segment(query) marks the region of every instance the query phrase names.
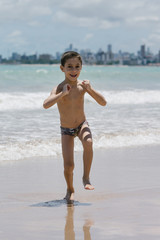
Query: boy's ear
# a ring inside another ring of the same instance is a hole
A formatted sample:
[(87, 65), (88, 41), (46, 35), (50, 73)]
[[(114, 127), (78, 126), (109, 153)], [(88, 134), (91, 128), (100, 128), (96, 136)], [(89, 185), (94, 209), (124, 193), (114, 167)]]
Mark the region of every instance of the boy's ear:
[(64, 72), (64, 68), (61, 64), (60, 67), (60, 68), (62, 72)]

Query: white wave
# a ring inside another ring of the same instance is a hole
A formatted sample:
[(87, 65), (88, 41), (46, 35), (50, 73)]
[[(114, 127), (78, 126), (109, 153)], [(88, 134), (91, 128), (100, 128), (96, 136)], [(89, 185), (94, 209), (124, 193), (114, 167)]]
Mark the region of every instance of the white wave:
[(43, 102), (49, 95), (49, 93), (45, 93), (40, 92), (36, 93), (0, 93), (0, 111), (11, 110), (16, 110), (35, 109), (39, 109), (43, 107)]
[[(21, 142), (9, 143), (1, 145), (0, 146), (0, 161), (15, 160), (20, 160), (26, 158), (37, 157), (41, 157), (56, 156), (60, 154), (61, 154), (61, 146), (60, 139), (50, 139), (46, 140), (34, 140), (26, 142)], [(118, 148), (140, 146), (149, 145), (156, 144), (154, 145), (160, 144), (160, 130), (153, 130), (149, 131), (140, 131), (128, 133), (122, 133), (124, 132), (118, 133), (104, 134), (98, 135), (93, 136), (94, 144), (94, 149), (98, 149), (105, 148), (103, 149), (114, 148)], [(80, 141), (76, 137), (75, 142), (75, 151), (82, 151), (82, 146)]]
[(49, 72), (45, 69), (38, 69), (37, 68), (36, 73), (42, 73), (47, 74)]
[[(139, 104), (156, 103), (160, 103), (160, 91), (156, 90), (136, 90), (130, 91), (132, 90), (128, 90), (124, 91), (100, 91), (106, 99), (109, 105), (110, 104), (120, 104), (118, 105), (125, 104)], [(86, 95), (86, 99), (89, 101), (93, 102), (95, 100), (92, 98), (88, 95)]]
[[(20, 92), (18, 93), (0, 93), (0, 111), (11, 110), (39, 109), (42, 108), (43, 102), (49, 95), (49, 93), (45, 92), (35, 92), (31, 93), (25, 92)], [(156, 90), (146, 90), (140, 91), (135, 91), (100, 91), (104, 96), (109, 104), (139, 104), (156, 103), (160, 103), (160, 91)], [(88, 100), (85, 102), (94, 102), (95, 100), (87, 94), (86, 95), (85, 99)]]
[(61, 148), (60, 143), (56, 142), (52, 140), (45, 141), (35, 140), (36, 141), (21, 142), (11, 143), (0, 145), (0, 161), (9, 160), (18, 160), (31, 157), (50, 156), (55, 156), (59, 153)]
[(160, 144), (160, 130), (150, 131), (144, 131), (140, 130), (142, 131), (124, 133), (110, 134), (103, 134), (100, 136), (95, 137), (95, 147), (96, 149), (103, 148), (113, 148), (126, 147), (139, 146), (156, 144)]

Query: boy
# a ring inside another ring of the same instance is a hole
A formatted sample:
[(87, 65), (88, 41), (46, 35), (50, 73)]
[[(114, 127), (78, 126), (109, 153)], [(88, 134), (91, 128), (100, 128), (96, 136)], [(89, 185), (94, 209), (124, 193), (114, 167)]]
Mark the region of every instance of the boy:
[(84, 167), (83, 180), (84, 188), (88, 190), (92, 190), (95, 188), (91, 185), (89, 177), (92, 161), (93, 156), (92, 141), (92, 137), (90, 129), (85, 117), (84, 108), (84, 95), (86, 92), (97, 101), (100, 105), (104, 106), (106, 105), (106, 101), (103, 96), (92, 88), (88, 79), (83, 81), (78, 80), (82, 67), (82, 61), (81, 57), (78, 53), (73, 51), (68, 51), (70, 52), (66, 52), (62, 55), (60, 68), (63, 73), (64, 71), (65, 80), (52, 90), (50, 95), (44, 102), (43, 107), (46, 109), (52, 106), (57, 103), (60, 116), (61, 130), (61, 135), (62, 151), (64, 163), (64, 176), (66, 181), (67, 187), (67, 192), (65, 198), (67, 201), (74, 200), (73, 174), (74, 164), (74, 159), (73, 155), (74, 147), (74, 137), (78, 136), (83, 146), (83, 161)]

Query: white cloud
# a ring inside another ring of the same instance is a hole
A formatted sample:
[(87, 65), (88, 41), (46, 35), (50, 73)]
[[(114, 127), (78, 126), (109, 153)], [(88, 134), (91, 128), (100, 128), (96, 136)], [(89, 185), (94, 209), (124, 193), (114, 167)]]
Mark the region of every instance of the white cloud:
[(87, 17), (83, 16), (79, 17), (74, 15), (72, 15), (66, 12), (62, 11), (59, 11), (54, 15), (53, 20), (55, 22), (57, 22), (58, 21), (66, 25), (68, 25), (80, 27), (91, 28), (108, 29), (114, 27), (118, 25), (118, 22), (114, 21), (113, 22), (111, 21), (100, 19), (99, 18), (95, 16), (91, 17)]
[(88, 1), (84, 0), (79, 1), (71, 0), (65, 0), (67, 1), (63, 1), (62, 5), (60, 6), (67, 9), (76, 9), (80, 10), (78, 9), (83, 8), (89, 6), (92, 8), (92, 6), (96, 4), (96, 5), (101, 3), (104, 1), (102, 0), (86, 0)]
[(87, 33), (84, 39), (85, 43), (86, 42), (92, 38), (93, 38), (94, 35), (91, 33)]
[(105, 20), (101, 20), (100, 23), (99, 28), (103, 29), (107, 29), (115, 27), (119, 25), (120, 23), (118, 21), (114, 22)]
[(32, 21), (28, 22), (28, 25), (34, 27), (36, 27), (40, 25), (41, 24), (37, 21)]
[(131, 26), (135, 26), (138, 28), (136, 29), (143, 27), (147, 27), (147, 28), (152, 25), (154, 28), (156, 23), (156, 27), (158, 25), (160, 25), (160, 20), (159, 16), (138, 16), (136, 17), (131, 17), (128, 19), (126, 19), (126, 21), (127, 25)]
[(44, 6), (38, 5), (40, 6), (33, 6), (30, 10), (32, 16), (40, 16), (47, 15), (51, 15), (52, 11), (51, 10), (48, 6)]
[[(105, 1), (107, 0), (87, 0), (89, 1), (84, 0), (78, 1), (70, 0), (66, 0), (61, 6), (61, 14), (63, 11), (63, 17), (66, 24), (74, 24), (69, 20), (74, 18), (79, 26), (85, 26), (84, 22), (86, 21), (90, 22), (85, 24), (87, 27), (95, 25), (95, 27), (106, 29), (113, 28), (121, 25), (141, 27), (143, 25), (147, 26), (149, 22), (150, 24), (159, 23), (160, 19), (159, 18), (160, 5), (160, 1), (152, 0), (152, 4), (147, 0), (140, 0), (142, 1), (136, 0), (132, 1), (124, 0), (118, 1), (120, 0)], [(58, 17), (56, 21), (59, 21)], [(141, 25), (137, 25), (138, 22)], [(93, 24), (90, 23), (92, 21)]]
[(16, 30), (12, 32), (7, 36), (6, 41), (16, 47), (18, 47), (23, 46), (27, 44), (27, 42), (23, 36), (21, 31), (17, 30)]
[[(160, 9), (160, 0), (136, 0), (132, 1), (126, 0), (82, 0), (78, 1), (72, 0), (0, 0), (0, 22), (1, 26), (0, 31), (0, 36), (4, 43), (6, 39), (6, 49), (8, 48), (7, 44), (14, 45), (19, 44), (28, 46), (29, 44), (31, 49), (37, 47), (39, 43), (40, 48), (38, 50), (44, 47), (54, 52), (53, 48), (62, 48), (65, 44), (67, 39), (68, 43), (72, 42), (79, 47), (81, 43), (87, 48), (87, 41), (91, 40), (92, 47), (105, 47), (108, 41), (118, 48), (126, 44), (132, 46), (133, 44), (135, 50), (143, 40), (144, 42), (154, 44), (156, 52), (159, 47), (159, 35), (156, 29), (160, 29), (160, 19), (159, 15)], [(1, 53), (3, 53), (4, 46), (1, 45)], [(53, 45), (53, 39), (55, 39), (56, 44)]]
[(13, 38), (19, 36), (21, 36), (22, 33), (20, 32), (22, 31), (16, 30), (14, 31), (8, 35), (9, 38)]
[(160, 19), (158, 16), (141, 16), (137, 17), (134, 19), (136, 23), (137, 22), (145, 22), (149, 21), (158, 22)]
[(152, 24), (159, 22), (160, 0), (152, 0), (152, 4), (149, 0), (136, 0), (132, 1), (124, 0), (114, 0), (110, 1), (102, 0), (83, 0), (79, 1), (71, 0), (64, 0), (60, 1), (56, 0), (0, 0), (0, 22), (12, 21), (19, 20), (24, 20), (28, 22), (34, 22), (38, 21), (37, 17), (53, 16), (55, 20), (54, 21), (55, 25), (63, 22), (67, 25), (77, 25), (81, 27), (93, 27), (94, 23), (96, 28), (107, 29), (116, 27), (125, 24), (129, 26), (141, 27), (136, 24), (140, 23), (147, 26), (147, 22), (150, 22)]
[[(49, 2), (46, 0), (47, 1), (39, 0), (15, 0), (0, 0), (0, 22), (8, 22), (18, 20), (27, 20), (27, 21), (35, 18), (38, 16), (46, 16), (51, 15), (52, 11), (52, 9), (47, 3)], [(54, 2), (54, 0), (53, 0), (53, 4)]]

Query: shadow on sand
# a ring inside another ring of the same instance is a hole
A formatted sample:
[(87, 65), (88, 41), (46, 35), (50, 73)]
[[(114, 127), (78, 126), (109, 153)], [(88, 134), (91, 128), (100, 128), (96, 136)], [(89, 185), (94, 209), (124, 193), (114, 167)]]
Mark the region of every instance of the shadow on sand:
[(92, 204), (90, 203), (81, 203), (78, 201), (67, 201), (66, 199), (62, 199), (60, 200), (55, 200), (44, 202), (42, 202), (31, 205), (31, 207), (59, 207), (65, 205), (68, 207), (73, 206), (89, 206)]

